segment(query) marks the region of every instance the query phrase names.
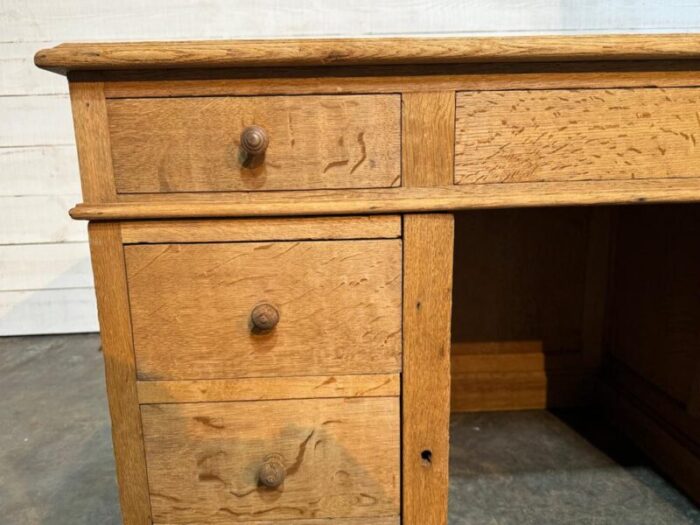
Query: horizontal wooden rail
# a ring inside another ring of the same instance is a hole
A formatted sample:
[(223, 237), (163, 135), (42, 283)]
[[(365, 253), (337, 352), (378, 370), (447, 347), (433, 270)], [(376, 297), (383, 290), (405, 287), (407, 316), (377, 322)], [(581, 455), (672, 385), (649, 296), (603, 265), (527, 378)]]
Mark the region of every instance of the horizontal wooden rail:
[(268, 192), (194, 195), (188, 199), (177, 194), (128, 196), (130, 201), (100, 204), (81, 203), (71, 210), (70, 214), (74, 219), (93, 220), (117, 220), (178, 218), (341, 215), (431, 212), (439, 212), (470, 209), (547, 206), (619, 204), (663, 202), (700, 202), (700, 178), (640, 180), (488, 184), (423, 188), (407, 188), (360, 190)]

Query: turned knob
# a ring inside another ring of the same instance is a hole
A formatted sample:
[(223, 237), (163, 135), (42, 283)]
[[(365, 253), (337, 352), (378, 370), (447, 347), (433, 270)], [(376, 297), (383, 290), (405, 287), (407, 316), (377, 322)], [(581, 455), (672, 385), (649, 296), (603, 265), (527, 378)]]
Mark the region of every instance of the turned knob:
[(241, 134), (240, 141), (240, 147), (247, 156), (260, 156), (264, 154), (268, 146), (269, 142), (268, 134), (262, 127), (253, 125), (245, 128)]
[(278, 488), (284, 481), (286, 473), (285, 467), (280, 459), (276, 457), (269, 457), (262, 465), (258, 473), (259, 483), (269, 488)]
[(258, 331), (268, 331), (273, 329), (279, 321), (280, 316), (278, 310), (273, 306), (264, 302), (254, 307), (251, 314), (251, 321), (254, 329)]

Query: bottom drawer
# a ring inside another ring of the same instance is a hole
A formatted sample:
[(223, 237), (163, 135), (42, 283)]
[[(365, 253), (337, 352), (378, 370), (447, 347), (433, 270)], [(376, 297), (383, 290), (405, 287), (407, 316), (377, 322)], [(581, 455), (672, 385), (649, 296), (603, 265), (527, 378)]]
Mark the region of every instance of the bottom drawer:
[(287, 523), (306, 524), (309, 519), (348, 518), (333, 523), (352, 525), (361, 524), (398, 525), (400, 494), (400, 468), (399, 397), (379, 397), (374, 398), (328, 399), (145, 405), (141, 406), (153, 520), (154, 524), (268, 523), (283, 519)]

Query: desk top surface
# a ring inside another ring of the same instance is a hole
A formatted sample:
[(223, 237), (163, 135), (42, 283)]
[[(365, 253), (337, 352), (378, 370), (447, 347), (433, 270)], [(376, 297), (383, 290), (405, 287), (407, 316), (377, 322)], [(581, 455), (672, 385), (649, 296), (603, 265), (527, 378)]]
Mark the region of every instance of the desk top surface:
[(406, 65), (411, 64), (515, 62), (700, 59), (700, 34), (627, 34), (623, 35), (610, 35), (422, 38), (307, 39), (287, 40), (242, 40), (175, 42), (85, 43), (68, 43), (36, 52), (35, 63), (39, 67), (61, 73), (77, 70), (169, 69), (310, 66)]

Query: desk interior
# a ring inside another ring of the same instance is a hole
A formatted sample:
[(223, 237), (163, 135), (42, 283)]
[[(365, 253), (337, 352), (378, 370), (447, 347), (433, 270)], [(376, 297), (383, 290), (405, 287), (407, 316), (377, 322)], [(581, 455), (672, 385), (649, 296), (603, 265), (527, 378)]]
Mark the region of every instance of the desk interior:
[(479, 210), (456, 213), (452, 329), (452, 412), (478, 412), (587, 406), (604, 414), (651, 457), (658, 460), (668, 475), (697, 501), (700, 497), (700, 206), (693, 204)]

